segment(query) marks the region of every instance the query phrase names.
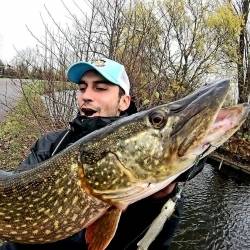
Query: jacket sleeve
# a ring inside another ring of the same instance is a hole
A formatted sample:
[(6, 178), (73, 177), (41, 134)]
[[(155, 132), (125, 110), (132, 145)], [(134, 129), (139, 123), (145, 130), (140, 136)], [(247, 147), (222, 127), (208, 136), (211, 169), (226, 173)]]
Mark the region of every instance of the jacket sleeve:
[(18, 167), (18, 168), (14, 171), (19, 172), (31, 169), (37, 165), (37, 164), (46, 160), (50, 158), (56, 146), (66, 132), (64, 129), (63, 131), (53, 132), (47, 134), (43, 136), (35, 142), (35, 144), (31, 147), (30, 152), (27, 157)]

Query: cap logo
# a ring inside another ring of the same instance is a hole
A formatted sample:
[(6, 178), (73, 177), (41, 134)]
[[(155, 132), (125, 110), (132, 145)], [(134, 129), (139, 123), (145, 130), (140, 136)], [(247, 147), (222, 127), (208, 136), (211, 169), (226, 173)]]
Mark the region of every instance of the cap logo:
[(106, 61), (101, 59), (99, 60), (94, 61), (91, 63), (98, 67), (102, 67), (105, 66)]

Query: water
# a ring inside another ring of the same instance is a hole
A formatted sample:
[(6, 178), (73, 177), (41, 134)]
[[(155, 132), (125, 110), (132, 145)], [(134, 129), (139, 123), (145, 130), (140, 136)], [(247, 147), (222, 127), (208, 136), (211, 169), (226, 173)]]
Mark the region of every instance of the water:
[(197, 250), (204, 249), (249, 250), (250, 248), (250, 176), (232, 169), (224, 167), (221, 171), (209, 165), (207, 165), (200, 174), (188, 183), (183, 194), (184, 198), (183, 212), (179, 227), (171, 245), (171, 250), (182, 249), (188, 249)]

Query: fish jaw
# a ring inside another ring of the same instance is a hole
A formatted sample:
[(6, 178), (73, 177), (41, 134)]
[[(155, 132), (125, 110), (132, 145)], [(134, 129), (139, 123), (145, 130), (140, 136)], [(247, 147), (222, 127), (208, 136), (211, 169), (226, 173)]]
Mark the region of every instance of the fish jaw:
[(209, 146), (209, 148), (204, 155), (205, 156), (209, 154), (216, 149), (226, 141), (238, 130), (245, 120), (249, 114), (250, 110), (250, 104), (246, 103), (242, 104), (241, 104), (230, 107), (224, 108), (220, 110), (216, 118), (216, 119), (209, 130), (207, 135), (204, 139), (202, 145), (203, 149)]

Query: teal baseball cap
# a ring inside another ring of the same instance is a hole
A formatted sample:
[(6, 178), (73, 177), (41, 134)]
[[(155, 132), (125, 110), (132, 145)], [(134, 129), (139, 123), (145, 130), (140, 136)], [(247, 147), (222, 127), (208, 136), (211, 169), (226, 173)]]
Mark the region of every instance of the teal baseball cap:
[(82, 77), (87, 71), (91, 70), (95, 70), (107, 80), (112, 83), (121, 87), (124, 91), (126, 95), (129, 95), (130, 89), (130, 84), (128, 76), (125, 70), (125, 67), (117, 62), (109, 59), (104, 58), (97, 60), (88, 62), (82, 61), (72, 64), (68, 69), (66, 73), (68, 80), (74, 83), (79, 84), (80, 81)]

